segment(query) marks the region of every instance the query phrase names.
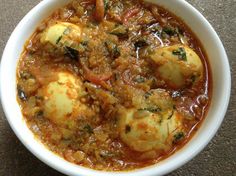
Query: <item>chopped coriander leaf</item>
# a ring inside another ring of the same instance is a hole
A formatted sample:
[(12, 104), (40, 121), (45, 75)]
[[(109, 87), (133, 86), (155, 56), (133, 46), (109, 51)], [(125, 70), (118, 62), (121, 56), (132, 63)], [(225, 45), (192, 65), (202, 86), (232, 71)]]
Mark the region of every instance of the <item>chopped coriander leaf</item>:
[(115, 59), (116, 58), (118, 58), (121, 54), (120, 55), (120, 50), (116, 44), (110, 41), (106, 41), (105, 44), (106, 47), (108, 52), (109, 52), (110, 56)]
[(150, 97), (152, 94), (152, 92), (146, 92), (144, 95), (144, 96), (146, 99)]
[(126, 125), (125, 128), (125, 132), (126, 134), (130, 132), (131, 131), (131, 127), (128, 125)]
[(87, 125), (84, 126), (84, 129), (87, 133), (92, 134), (93, 132), (93, 130), (91, 126), (87, 124)]
[(120, 55), (120, 50), (117, 46), (113, 48), (112, 53), (113, 58), (118, 58), (121, 54)]
[(119, 73), (114, 73), (114, 77), (115, 81), (120, 80), (120, 76), (121, 77)]
[(159, 121), (159, 125), (160, 124), (163, 122), (163, 118), (162, 115)]
[(145, 78), (141, 76), (137, 76), (135, 79), (135, 82), (140, 83), (144, 83), (145, 82)]
[(173, 109), (169, 117), (168, 116), (168, 120), (172, 118), (174, 114), (174, 110)]
[(86, 46), (88, 45), (89, 41), (84, 41), (80, 42), (81, 45)]
[(175, 134), (174, 137), (173, 143), (177, 143), (178, 142), (184, 138), (184, 133), (183, 132), (179, 132)]
[(120, 24), (116, 25), (114, 29), (110, 32), (110, 34), (118, 36), (120, 38), (127, 38), (128, 36), (128, 28), (122, 25), (118, 25)]
[(170, 36), (172, 36), (176, 34), (176, 32), (174, 28), (170, 27), (164, 27), (163, 30), (163, 32), (169, 35)]
[(185, 61), (187, 61), (187, 57), (186, 52), (184, 48), (180, 47), (179, 49), (175, 50), (172, 51), (172, 54), (178, 56), (179, 59)]
[(80, 53), (76, 50), (70, 47), (67, 47), (66, 45), (65, 50), (66, 55), (72, 59), (76, 60), (78, 58), (79, 54)]
[(39, 110), (39, 111), (35, 113), (35, 117), (41, 117), (45, 114), (44, 113), (42, 110)]
[(56, 44), (58, 44), (62, 38), (62, 36), (61, 36), (56, 40)]
[(146, 108), (142, 108), (137, 110), (140, 111), (148, 111), (154, 113), (160, 112), (161, 110), (161, 109), (157, 107), (158, 108), (154, 107), (148, 107)]
[(109, 8), (109, 0), (104, 0), (104, 4), (105, 10), (106, 12)]
[(192, 83), (194, 83), (196, 80), (196, 76), (194, 75), (192, 75), (191, 78)]
[(34, 78), (34, 76), (28, 72), (23, 71), (21, 72), (20, 73), (20, 78), (23, 80), (27, 80), (31, 78)]

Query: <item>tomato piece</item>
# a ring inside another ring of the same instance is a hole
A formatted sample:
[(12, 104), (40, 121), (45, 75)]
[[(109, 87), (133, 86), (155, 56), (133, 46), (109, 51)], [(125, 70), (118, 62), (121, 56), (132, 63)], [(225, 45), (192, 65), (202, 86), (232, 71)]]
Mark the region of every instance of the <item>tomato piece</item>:
[(136, 7), (129, 9), (124, 13), (122, 20), (124, 24), (127, 24), (128, 20), (139, 13), (140, 12), (140, 8)]
[(104, 74), (97, 74), (90, 70), (87, 66), (83, 65), (83, 67), (84, 75), (83, 75), (86, 80), (90, 81), (95, 84), (100, 85), (102, 85), (103, 82), (109, 80), (112, 76), (112, 72), (108, 72)]

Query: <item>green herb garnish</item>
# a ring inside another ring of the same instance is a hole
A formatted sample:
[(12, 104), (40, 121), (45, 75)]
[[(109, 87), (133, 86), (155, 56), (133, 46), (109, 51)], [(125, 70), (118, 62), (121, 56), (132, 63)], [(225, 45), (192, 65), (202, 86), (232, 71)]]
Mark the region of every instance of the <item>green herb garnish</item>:
[(114, 73), (114, 77), (115, 81), (119, 80), (121, 76), (120, 75), (119, 73)]
[(194, 83), (196, 80), (196, 76), (194, 75), (192, 75), (191, 78), (192, 83)]
[(170, 36), (174, 36), (176, 34), (176, 30), (172, 27), (164, 27), (163, 30), (163, 32), (169, 35)]
[(138, 75), (135, 79), (135, 82), (140, 83), (144, 83), (145, 82), (145, 78), (139, 75), (139, 77)]
[(122, 25), (117, 24), (114, 29), (110, 32), (110, 34), (118, 36), (120, 38), (127, 38), (128, 36), (128, 30), (129, 32), (128, 28)]
[(92, 134), (93, 132), (93, 130), (91, 126), (87, 124), (87, 125), (84, 126), (84, 129), (87, 133)]
[(170, 115), (169, 114), (168, 120), (172, 118), (174, 114), (174, 110), (173, 109)]
[(56, 40), (56, 44), (58, 44), (62, 38), (62, 36), (61, 36)]
[(106, 41), (105, 44), (106, 47), (111, 57), (115, 59), (116, 58), (118, 58), (121, 54), (120, 55), (120, 50), (117, 45), (117, 44), (114, 43), (110, 41)]
[(35, 115), (37, 118), (42, 117), (43, 117), (44, 113), (41, 109), (40, 111), (36, 112)]
[(77, 60), (79, 56), (79, 52), (76, 50), (70, 47), (65, 46), (67, 47), (63, 48), (65, 49), (65, 54), (72, 59)]
[(24, 80), (29, 80), (27, 79), (33, 78), (34, 80), (34, 76), (31, 74), (27, 72), (23, 71), (21, 72), (20, 73), (20, 78)]
[(184, 133), (183, 132), (179, 132), (175, 134), (174, 137), (173, 143), (177, 143), (178, 142), (184, 138)]
[(153, 93), (151, 92), (146, 92), (144, 95), (144, 96), (146, 99), (150, 97)]
[(148, 111), (153, 113), (157, 113), (161, 111), (161, 109), (160, 108), (152, 107), (146, 107), (148, 108), (142, 108), (137, 110), (140, 111)]
[(109, 8), (109, 0), (104, 0), (104, 4), (105, 10), (106, 12)]
[(85, 40), (85, 41), (80, 42), (81, 45), (86, 46), (88, 45), (89, 41)]
[(126, 134), (130, 132), (131, 131), (131, 127), (128, 125), (126, 125), (125, 128), (125, 132)]
[(172, 54), (178, 56), (179, 59), (185, 61), (187, 61), (187, 57), (186, 52), (184, 48), (180, 47), (179, 49), (175, 50), (172, 51)]

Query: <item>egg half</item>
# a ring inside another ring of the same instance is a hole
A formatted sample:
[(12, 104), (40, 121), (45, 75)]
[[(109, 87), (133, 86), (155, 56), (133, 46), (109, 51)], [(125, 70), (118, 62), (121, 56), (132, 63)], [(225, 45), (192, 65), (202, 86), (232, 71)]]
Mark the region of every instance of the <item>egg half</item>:
[[(145, 152), (153, 150), (160, 151), (167, 151), (172, 145), (175, 138), (174, 137), (176, 134), (184, 132), (183, 123), (182, 124), (183, 117), (174, 108), (171, 99), (167, 93), (160, 89), (161, 90), (154, 90), (150, 98), (147, 98), (148, 103), (144, 106), (148, 105), (147, 107), (141, 108), (121, 108), (119, 111), (119, 119), (118, 126), (121, 140), (126, 144), (132, 149), (139, 152)], [(148, 99), (155, 97), (157, 98), (156, 103)], [(159, 107), (159, 109), (151, 107), (152, 106)]]
[(64, 72), (58, 72), (57, 74), (56, 72), (58, 79), (55, 81), (51, 82), (46, 86), (43, 88), (44, 104), (43, 106), (44, 110), (44, 116), (56, 124), (63, 125), (67, 125), (80, 116), (86, 115), (86, 111), (88, 110), (88, 107), (80, 101), (81, 97), (86, 94), (83, 87), (82, 88), (82, 84), (81, 80), (70, 73)]
[(77, 25), (71, 23), (65, 22), (57, 22), (57, 23), (50, 26), (42, 33), (41, 40), (42, 43), (50, 43), (55, 46), (63, 48), (64, 47), (68, 47), (72, 48), (76, 50), (81, 39), (82, 31), (81, 27)]
[(200, 58), (193, 49), (189, 48), (188, 46), (182, 45), (177, 44), (177, 45), (170, 46), (156, 49), (150, 56), (151, 60), (155, 62), (158, 66), (157, 71), (157, 76), (165, 81), (167, 85), (172, 87), (173, 88), (182, 88), (190, 84), (194, 84), (201, 80), (203, 76), (203, 66), (202, 62)]

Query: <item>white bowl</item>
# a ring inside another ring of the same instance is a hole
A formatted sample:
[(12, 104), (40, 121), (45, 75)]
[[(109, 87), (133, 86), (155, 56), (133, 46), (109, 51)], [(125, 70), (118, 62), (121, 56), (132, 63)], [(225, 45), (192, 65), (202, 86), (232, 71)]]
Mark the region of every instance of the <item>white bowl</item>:
[(53, 168), (65, 174), (75, 176), (112, 176), (116, 175), (125, 176), (129, 176), (133, 175), (138, 176), (154, 176), (167, 174), (181, 166), (197, 155), (210, 141), (220, 126), (226, 112), (229, 100), (231, 87), (231, 82), (230, 69), (226, 53), (222, 44), (218, 36), (212, 27), (202, 15), (197, 10), (184, 0), (148, 0), (154, 3), (158, 3), (159, 5), (163, 6), (184, 20), (201, 41), (207, 53), (212, 71), (213, 81), (213, 93), (210, 108), (207, 116), (200, 128), (191, 140), (180, 150), (168, 158), (155, 165), (145, 168), (128, 172), (107, 172), (97, 171), (86, 168), (70, 163), (51, 152), (40, 143), (28, 128), (22, 116), (19, 105), (16, 100), (16, 70), (17, 62), (23, 49), (24, 43), (31, 35), (39, 24), (44, 19), (56, 9), (69, 2), (67, 0), (44, 0), (29, 12), (18, 25), (12, 34), (7, 44), (2, 57), (1, 70), (1, 96), (3, 108), (7, 118), (14, 132), (25, 146), (37, 157), (42, 161)]

